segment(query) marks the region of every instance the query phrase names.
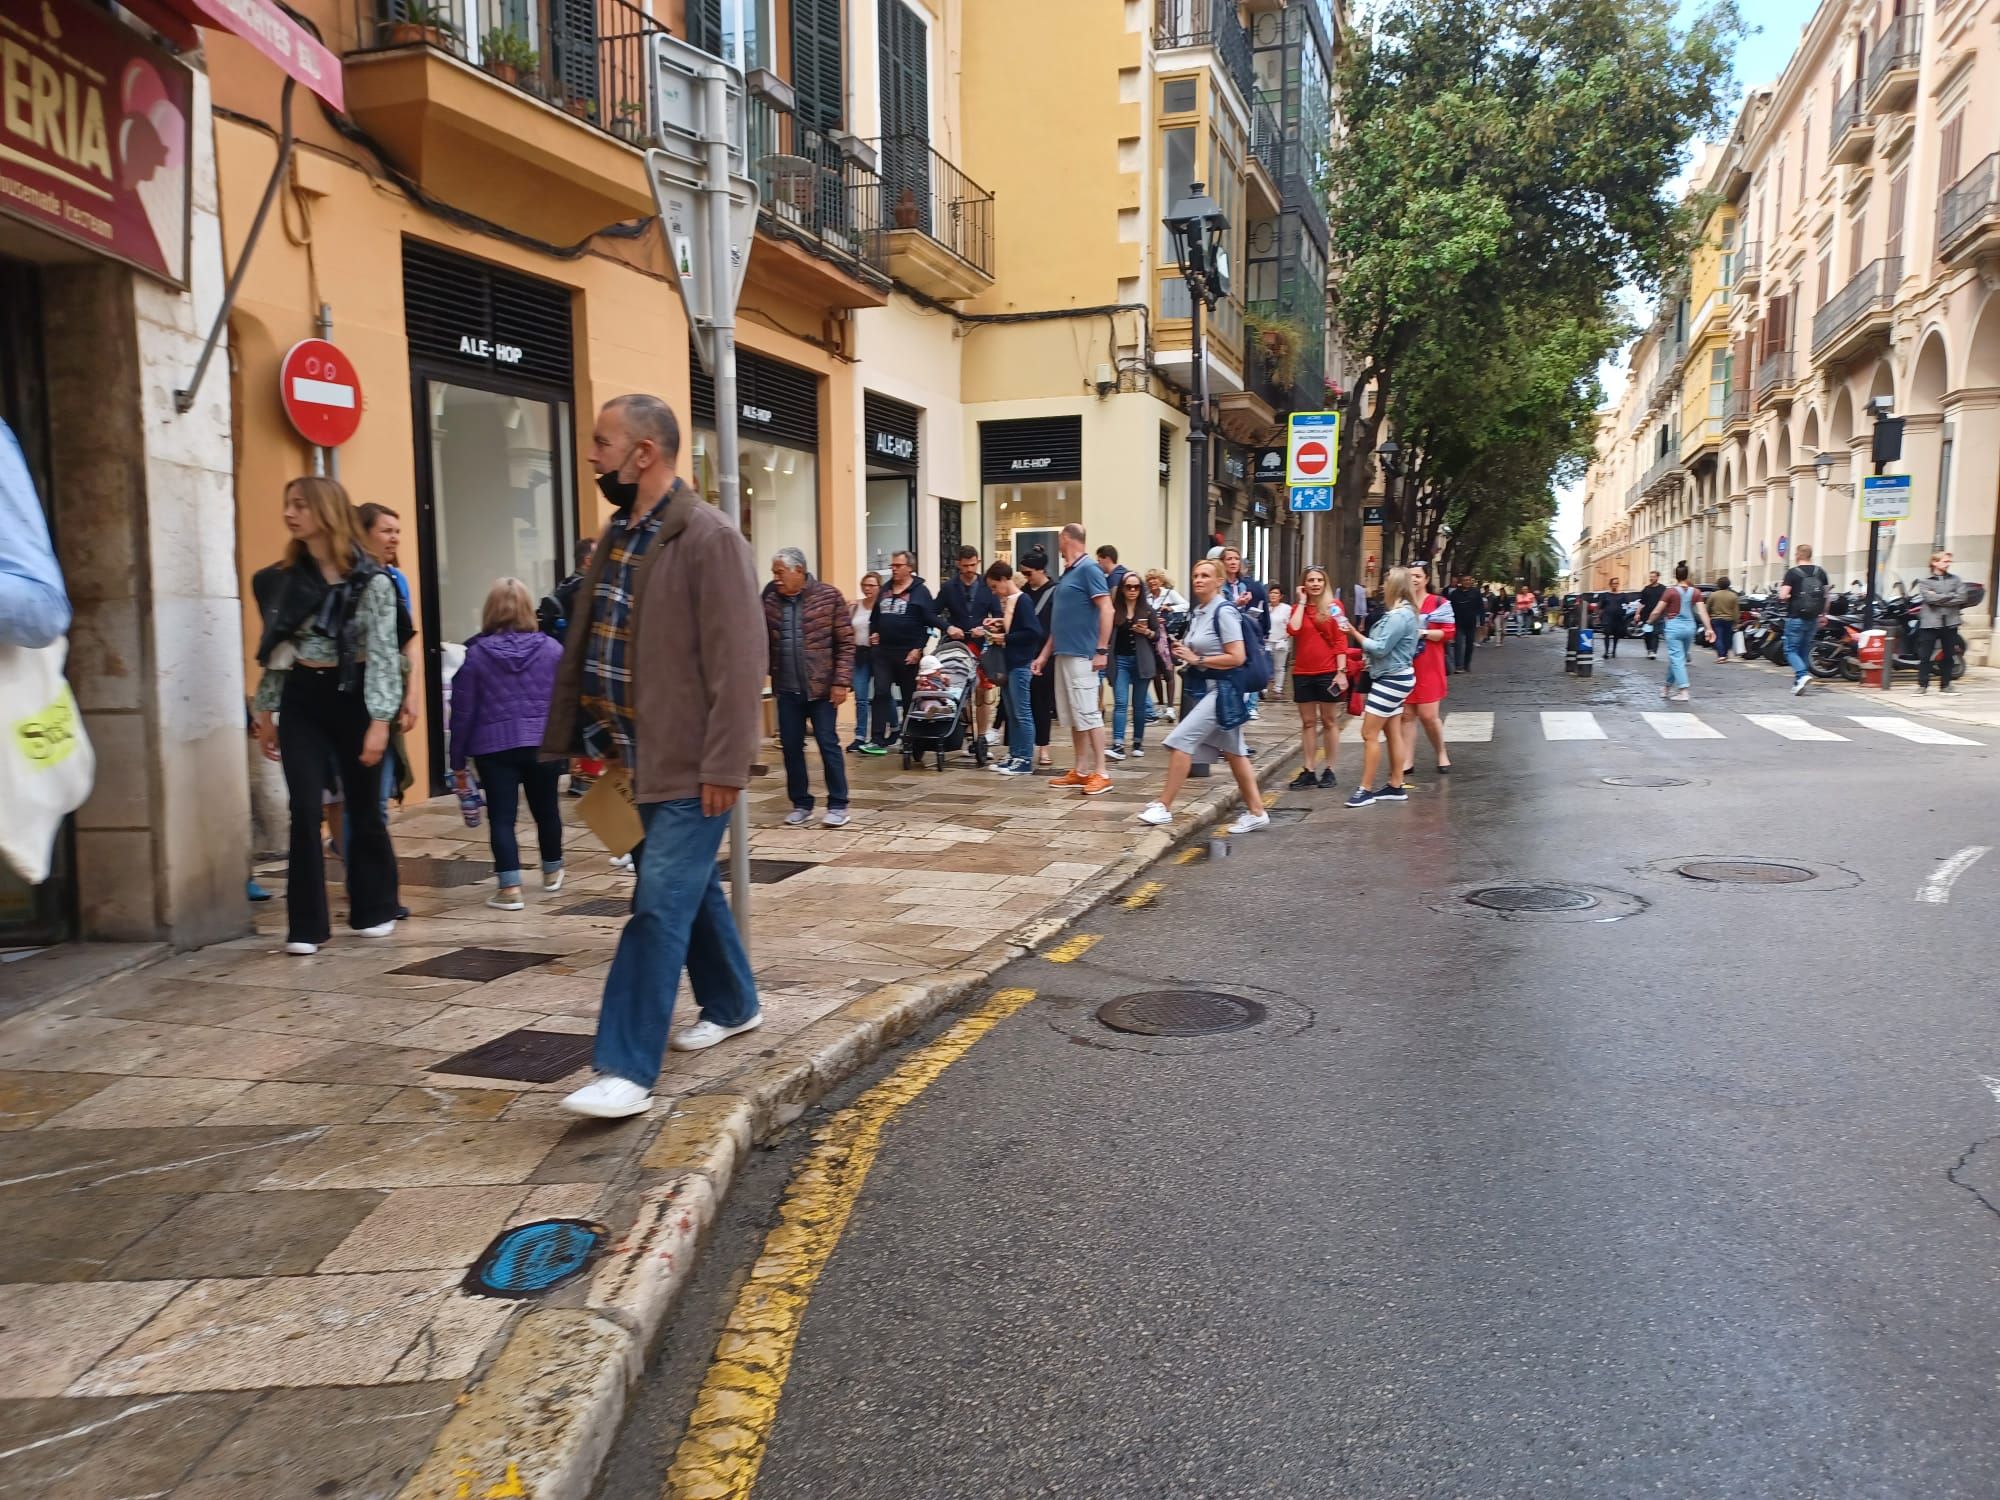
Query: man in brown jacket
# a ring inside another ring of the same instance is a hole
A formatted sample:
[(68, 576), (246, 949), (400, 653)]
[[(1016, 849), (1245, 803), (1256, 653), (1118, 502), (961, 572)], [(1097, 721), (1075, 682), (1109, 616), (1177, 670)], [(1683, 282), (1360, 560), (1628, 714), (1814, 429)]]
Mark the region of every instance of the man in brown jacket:
[(591, 459), (601, 493), (620, 510), (601, 535), (571, 613), (542, 751), (565, 758), (589, 746), (628, 770), (646, 837), (635, 853), (634, 904), (605, 984), (593, 1061), (597, 1078), (562, 1101), (568, 1111), (600, 1119), (644, 1114), (663, 1061), (680, 973), (685, 967), (702, 1019), (671, 1039), (676, 1050), (702, 1049), (762, 1024), (754, 980), (716, 862), (721, 840), (760, 744), (765, 635), (749, 548), (741, 533), (676, 476), (681, 434), (674, 413), (657, 397), (624, 396), (605, 404), (593, 429)]
[(809, 723), (819, 749), (826, 783), (828, 807), (823, 823), (835, 829), (848, 824), (848, 791), (836, 712), (850, 694), (855, 650), (853, 623), (847, 602), (836, 587), (810, 576), (804, 555), (797, 547), (783, 547), (772, 556), (772, 578), (762, 595), (778, 728), (792, 810), (783, 821), (793, 827), (809, 822), (814, 805), (803, 744)]

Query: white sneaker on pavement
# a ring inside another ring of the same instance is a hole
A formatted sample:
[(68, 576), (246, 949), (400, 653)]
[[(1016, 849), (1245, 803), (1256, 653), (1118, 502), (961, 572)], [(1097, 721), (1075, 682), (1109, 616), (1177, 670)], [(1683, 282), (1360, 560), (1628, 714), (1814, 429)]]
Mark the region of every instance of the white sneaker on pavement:
[(1122, 761), (1125, 757), (1124, 750), (1115, 745), (1107, 746), (1104, 753), (1107, 758), (1114, 761)]
[(795, 807), (788, 812), (782, 822), (787, 826), (795, 827), (802, 826), (810, 821), (812, 815), (808, 809)]
[(370, 938), (385, 938), (394, 934), (396, 921), (392, 920), (387, 922), (364, 928), (357, 929), (359, 936)]
[(830, 809), (823, 815), (822, 822), (823, 826), (831, 828), (839, 828), (847, 826), (850, 820), (849, 814), (846, 809)]
[(646, 1113), (655, 1101), (647, 1089), (631, 1080), (600, 1073), (588, 1084), (572, 1092), (561, 1101), (560, 1107), (568, 1113), (599, 1119), (622, 1119)]
[(761, 1011), (745, 1022), (731, 1028), (704, 1019), (672, 1036), (669, 1043), (672, 1050), (686, 1052), (705, 1050), (739, 1034), (757, 1029), (762, 1025)]
[(627, 854), (613, 856), (609, 862), (611, 869), (630, 873), (634, 867), (632, 854)]
[(1136, 815), (1137, 820), (1152, 826), (1165, 826), (1171, 823), (1173, 814), (1163, 803), (1156, 801), (1149, 804), (1146, 808)]
[(317, 953), (319, 945), (314, 943), (292, 941), (285, 944), (284, 952), (290, 956), (310, 956)]
[(1271, 820), (1268, 813), (1257, 814), (1244, 810), (1229, 826), (1229, 832), (1233, 834), (1241, 834), (1268, 828)]
[(542, 889), (549, 894), (560, 891), (564, 883), (565, 873), (564, 869), (558, 869), (552, 872), (546, 871), (542, 872)]
[(1809, 677), (1801, 676), (1795, 679), (1792, 691), (1795, 696), (1802, 695), (1808, 685)]
[(487, 900), (486, 904), (495, 909), (510, 911), (524, 911), (524, 902), (520, 887), (501, 889)]

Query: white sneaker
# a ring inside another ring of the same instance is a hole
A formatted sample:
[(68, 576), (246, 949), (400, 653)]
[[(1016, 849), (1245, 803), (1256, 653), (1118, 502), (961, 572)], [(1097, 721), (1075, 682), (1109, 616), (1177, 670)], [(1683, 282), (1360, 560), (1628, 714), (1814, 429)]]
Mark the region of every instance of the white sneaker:
[(839, 828), (847, 826), (850, 820), (849, 812), (845, 809), (830, 809), (823, 815), (822, 822), (823, 826), (831, 828)]
[(1271, 820), (1268, 813), (1258, 814), (1246, 810), (1238, 815), (1229, 826), (1228, 831), (1232, 834), (1241, 834), (1268, 828)]
[(630, 873), (633, 869), (633, 859), (630, 853), (622, 855), (614, 856), (609, 861), (611, 869)]
[(295, 941), (289, 941), (285, 944), (284, 951), (289, 956), (310, 956), (317, 953), (319, 944)]
[(524, 901), (519, 887), (501, 889), (486, 901), (486, 905), (492, 908), (507, 911), (524, 911)]
[(394, 934), (396, 924), (395, 920), (356, 930), (360, 936), (370, 938), (385, 938)]
[(1000, 727), (996, 727), (989, 730), (984, 737), (988, 746), (1002, 744), (1004, 737), (1004, 730)]
[(811, 820), (811, 812), (807, 809), (795, 807), (788, 812), (783, 821), (784, 825), (794, 827), (803, 826)]
[(1116, 745), (1107, 747), (1104, 753), (1107, 758), (1114, 761), (1122, 761), (1125, 757), (1125, 752)]
[(761, 1012), (735, 1027), (729, 1027), (704, 1019), (672, 1036), (669, 1045), (675, 1051), (689, 1052), (704, 1050), (738, 1034), (758, 1029), (762, 1023)]
[(566, 1096), (559, 1106), (568, 1113), (599, 1119), (622, 1119), (646, 1113), (655, 1101), (647, 1089), (630, 1080), (600, 1073), (588, 1084)]
[(552, 893), (559, 891), (563, 886), (566, 872), (562, 868), (552, 872), (542, 872), (542, 888), (545, 892)]
[(1794, 684), (1792, 691), (1795, 696), (1802, 695), (1808, 684), (1810, 678), (1803, 676), (1796, 678)]
[(1156, 801), (1151, 803), (1135, 817), (1140, 821), (1154, 827), (1165, 826), (1171, 823), (1173, 814), (1163, 803)]
[(1142, 745), (1134, 745), (1129, 753), (1132, 758), (1144, 758), (1145, 751)]
[(1683, 689), (1675, 692), (1672, 696), (1671, 701), (1678, 702), (1687, 702), (1691, 701), (1691, 696), (1689, 690)]
[(1253, 721), (1261, 719), (1260, 713), (1258, 707), (1251, 707), (1248, 713), (1248, 718)]

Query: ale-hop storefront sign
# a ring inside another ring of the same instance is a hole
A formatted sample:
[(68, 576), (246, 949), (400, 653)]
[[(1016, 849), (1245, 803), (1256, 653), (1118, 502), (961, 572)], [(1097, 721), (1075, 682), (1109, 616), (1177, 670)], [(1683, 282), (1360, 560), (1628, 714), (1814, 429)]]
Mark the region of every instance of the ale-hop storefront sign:
[(63, 0), (0, 0), (0, 212), (183, 287), (188, 267), (192, 86), (187, 68), (102, 12)]
[(873, 468), (914, 475), (918, 469), (920, 411), (915, 407), (868, 390), (864, 395), (864, 432), (867, 463)]

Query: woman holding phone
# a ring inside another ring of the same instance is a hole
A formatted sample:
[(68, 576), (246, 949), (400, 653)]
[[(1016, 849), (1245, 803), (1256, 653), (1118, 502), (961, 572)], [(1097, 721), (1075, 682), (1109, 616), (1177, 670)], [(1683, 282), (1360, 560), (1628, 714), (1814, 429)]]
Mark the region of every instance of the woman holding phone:
[[(1401, 712), (1415, 687), (1414, 661), (1420, 641), (1421, 626), (1413, 603), (1410, 571), (1398, 567), (1389, 573), (1383, 587), (1384, 612), (1366, 637), (1351, 621), (1346, 622), (1346, 633), (1362, 648), (1371, 677), (1362, 726), (1364, 761), (1361, 783), (1346, 801), (1350, 808), (1365, 807), (1377, 801), (1408, 801), (1401, 770), (1408, 760), (1408, 743)], [(1369, 788), (1381, 759), (1384, 737), (1388, 741), (1390, 780), (1377, 791)]]
[(1287, 618), (1286, 631), (1292, 645), (1293, 667), (1292, 688), (1301, 723), (1302, 749), (1301, 769), (1289, 786), (1293, 789), (1331, 789), (1338, 784), (1334, 769), (1343, 708), (1353, 676), (1351, 656), (1360, 654), (1351, 647), (1346, 634), (1346, 616), (1332, 590), (1325, 570), (1316, 565), (1306, 568)]

